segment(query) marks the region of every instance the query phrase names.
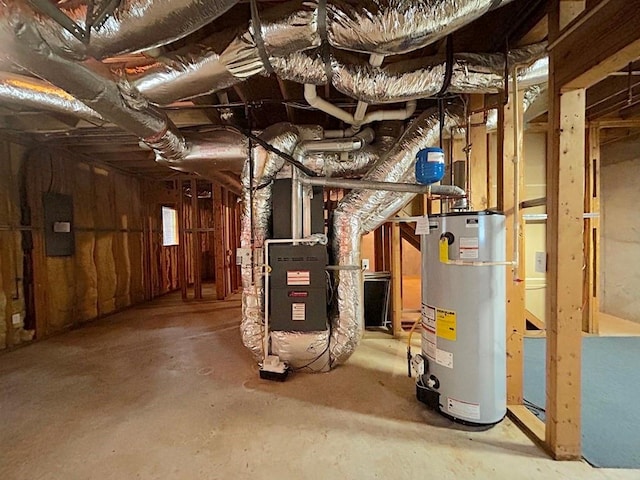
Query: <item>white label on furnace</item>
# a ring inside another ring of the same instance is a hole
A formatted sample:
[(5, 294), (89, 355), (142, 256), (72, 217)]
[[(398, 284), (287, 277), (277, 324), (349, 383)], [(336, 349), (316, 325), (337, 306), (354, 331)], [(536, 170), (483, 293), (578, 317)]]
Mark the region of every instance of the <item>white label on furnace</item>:
[(430, 234), (430, 224), (428, 216), (424, 216), (419, 218), (416, 223), (415, 234), (418, 235), (426, 235)]
[(287, 271), (287, 286), (310, 286), (310, 271)]
[(478, 404), (466, 402), (447, 397), (447, 412), (453, 416), (459, 418), (476, 420), (480, 420), (480, 405)]
[(445, 367), (453, 369), (453, 353), (444, 350), (438, 349), (436, 351), (436, 357), (435, 359), (436, 363)]
[(422, 323), (422, 340), (425, 353), (429, 359), (435, 361), (436, 359), (437, 342), (436, 329), (436, 309), (433, 307), (422, 303), (421, 321)]
[(478, 237), (460, 237), (459, 250), (460, 259), (479, 259), (479, 241)]
[(305, 321), (306, 317), (305, 310), (305, 304), (303, 303), (293, 303), (292, 306), (292, 321)]

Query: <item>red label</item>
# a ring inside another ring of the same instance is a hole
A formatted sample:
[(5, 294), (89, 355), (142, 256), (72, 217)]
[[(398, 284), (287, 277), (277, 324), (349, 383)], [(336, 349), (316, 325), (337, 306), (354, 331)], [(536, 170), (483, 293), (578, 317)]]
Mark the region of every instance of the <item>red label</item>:
[(296, 298), (301, 298), (308, 297), (309, 293), (305, 291), (290, 291), (288, 294), (289, 297)]

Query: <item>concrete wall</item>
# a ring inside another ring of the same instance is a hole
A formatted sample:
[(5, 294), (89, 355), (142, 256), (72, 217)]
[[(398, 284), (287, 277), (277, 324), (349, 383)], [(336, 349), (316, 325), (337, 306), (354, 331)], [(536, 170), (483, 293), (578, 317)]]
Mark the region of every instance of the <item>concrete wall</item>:
[(601, 267), (600, 284), (601, 290), (600, 309), (604, 312), (625, 319), (640, 323), (640, 215), (638, 203), (640, 172), (640, 140), (618, 142), (601, 148)]

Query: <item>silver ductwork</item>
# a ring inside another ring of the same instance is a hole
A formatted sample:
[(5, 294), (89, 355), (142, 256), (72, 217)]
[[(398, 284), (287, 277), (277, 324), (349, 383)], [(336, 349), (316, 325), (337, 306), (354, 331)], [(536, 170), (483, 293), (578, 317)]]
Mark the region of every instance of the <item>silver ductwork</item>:
[[(334, 50), (329, 57), (329, 66), (325, 62), (320, 48), (307, 51), (300, 50), (286, 51), (269, 59), (270, 67), (279, 78), (305, 84), (323, 85), (330, 81), (337, 90), (358, 100), (373, 104), (400, 102), (433, 96), (442, 90), (447, 66), (445, 58), (440, 56), (394, 63), (384, 67), (376, 67), (357, 57)], [(250, 49), (246, 35), (234, 38), (225, 50), (219, 47), (230, 36), (230, 32), (223, 32), (212, 37), (209, 42), (217, 47), (191, 48), (173, 53), (131, 80), (138, 90), (154, 103), (162, 105), (226, 89), (255, 75), (268, 73), (259, 55), (252, 56), (246, 49)], [(451, 93), (495, 93), (504, 86), (505, 57), (501, 54), (462, 54), (455, 54), (451, 82), (447, 91)], [(508, 58), (509, 65), (532, 63), (545, 54), (545, 44), (537, 44), (510, 52)], [(537, 63), (527, 75), (531, 78), (537, 74), (544, 75), (544, 65)]]
[[(250, 171), (250, 162), (246, 161), (242, 174), (243, 194), (243, 210), (240, 241), (242, 248), (253, 248), (254, 256), (252, 264), (241, 266), (241, 274), (243, 290), (241, 331), (243, 343), (257, 359), (263, 359), (264, 317), (264, 295), (262, 258), (259, 253), (268, 237), (269, 224), (272, 208), (272, 182), (284, 165), (284, 160), (279, 156), (266, 150), (260, 146), (256, 146), (252, 149), (253, 171)], [(291, 154), (299, 140), (299, 133), (297, 128), (290, 124), (275, 124), (265, 130), (259, 137), (281, 151)]]
[[(138, 136), (146, 144), (155, 151), (157, 160), (173, 168), (186, 170), (185, 164), (196, 167), (191, 171), (204, 170), (228, 188), (237, 193), (241, 191), (240, 183), (232, 177), (202, 164), (207, 155), (222, 155), (228, 170), (234, 170), (230, 165), (234, 159), (240, 166), (247, 154), (246, 144), (235, 135), (229, 140), (230, 132), (225, 133), (226, 143), (217, 145), (211, 142), (195, 141), (189, 143), (163, 112), (153, 106), (130, 84), (124, 80), (113, 82), (108, 71), (99, 72), (98, 68), (90, 69), (81, 64), (61, 57), (51, 50), (34, 28), (33, 24), (18, 16), (12, 16), (9, 22), (1, 22), (2, 36), (8, 41), (11, 48), (13, 62), (60, 87), (62, 91), (57, 91), (36, 80), (22, 83), (14, 81), (23, 77), (6, 75), (14, 89), (10, 94), (15, 94), (16, 84), (23, 92), (28, 92), (28, 98), (34, 104), (53, 106), (59, 111), (68, 109), (68, 113), (77, 113), (92, 119), (91, 111), (99, 118), (109, 121)], [(45, 103), (40, 91), (54, 94)], [(69, 93), (78, 101), (71, 103)], [(79, 108), (79, 101), (88, 108)]]
[(380, 0), (354, 3), (347, 0), (335, 1), (327, 3), (328, 22), (328, 38), (331, 45), (337, 48), (367, 53), (390, 55), (405, 53), (422, 48), (444, 37), (481, 16), (491, 9), (508, 3), (512, 0), (454, 0), (444, 1), (422, 0)]
[[(164, 45), (181, 38), (201, 28), (231, 8), (239, 0), (121, 0), (112, 14), (108, 16), (102, 25), (94, 27), (91, 32), (90, 42), (84, 44), (45, 13), (35, 12), (27, 0), (13, 0), (6, 6), (11, 10), (20, 12), (36, 22), (39, 36), (57, 53), (70, 58), (81, 59), (92, 57), (100, 59), (125, 53), (140, 51)], [(63, 3), (58, 7), (62, 13), (81, 28), (85, 28), (85, 21), (87, 17), (87, 2), (72, 0)]]
[[(344, 82), (353, 81), (359, 74), (370, 78), (376, 75), (394, 76), (383, 69), (361, 71), (367, 64), (361, 66), (358, 61), (345, 63), (332, 59), (328, 68), (319, 52), (308, 54), (304, 51), (321, 46), (320, 24), (326, 22), (328, 40), (333, 47), (339, 49), (388, 55), (403, 53), (424, 47), (477, 18), (489, 9), (510, 1), (476, 0), (441, 1), (437, 6), (431, 1), (383, 0), (372, 3), (356, 4), (346, 1), (336, 1), (328, 3), (325, 11), (314, 2), (290, 2), (270, 8), (260, 15), (260, 26), (252, 24), (243, 32), (225, 31), (215, 34), (198, 46), (184, 49), (160, 58), (160, 62), (130, 81), (151, 101), (158, 104), (167, 104), (179, 99), (186, 99), (228, 88), (257, 74), (268, 74), (272, 69), (280, 78), (317, 85), (328, 83), (327, 74), (342, 75)], [(425, 74), (423, 69), (413, 68), (414, 76)], [(457, 77), (466, 78), (461, 69)], [(259, 46), (257, 32), (264, 46)], [(385, 102), (402, 101), (389, 98)], [(418, 81), (407, 78), (406, 83)], [(441, 76), (434, 84), (441, 83)]]
[(0, 72), (0, 100), (3, 105), (11, 107), (33, 109), (34, 111), (43, 110), (55, 113), (70, 115), (97, 124), (102, 124), (106, 123), (99, 114), (77, 99), (63, 90), (39, 79), (17, 74)]
[[(399, 194), (391, 192), (372, 190), (354, 190), (341, 200), (334, 213), (333, 222), (334, 235), (332, 247), (335, 259), (338, 265), (337, 276), (338, 284), (336, 293), (337, 303), (337, 313), (332, 319), (332, 325), (330, 351), (332, 364), (341, 363), (348, 359), (359, 342), (364, 328), (363, 315), (363, 274), (359, 267), (361, 263), (361, 236), (377, 227), (406, 204), (416, 194)], [(438, 111), (427, 111), (417, 118), (386, 155), (382, 157), (364, 177), (365, 180), (395, 182), (415, 181), (413, 170), (418, 151), (425, 147), (437, 145), (439, 141), (440, 124)], [(445, 127), (459, 123), (457, 118), (447, 111)]]

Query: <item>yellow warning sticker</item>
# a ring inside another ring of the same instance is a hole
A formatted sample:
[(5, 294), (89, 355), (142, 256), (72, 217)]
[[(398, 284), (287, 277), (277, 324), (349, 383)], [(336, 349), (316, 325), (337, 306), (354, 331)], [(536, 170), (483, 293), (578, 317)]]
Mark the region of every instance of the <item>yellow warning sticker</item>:
[(448, 239), (445, 237), (440, 239), (439, 244), (439, 256), (440, 262), (445, 263), (449, 262), (449, 248)]
[(438, 337), (451, 341), (456, 341), (456, 312), (454, 311), (438, 308), (436, 312), (436, 329)]

